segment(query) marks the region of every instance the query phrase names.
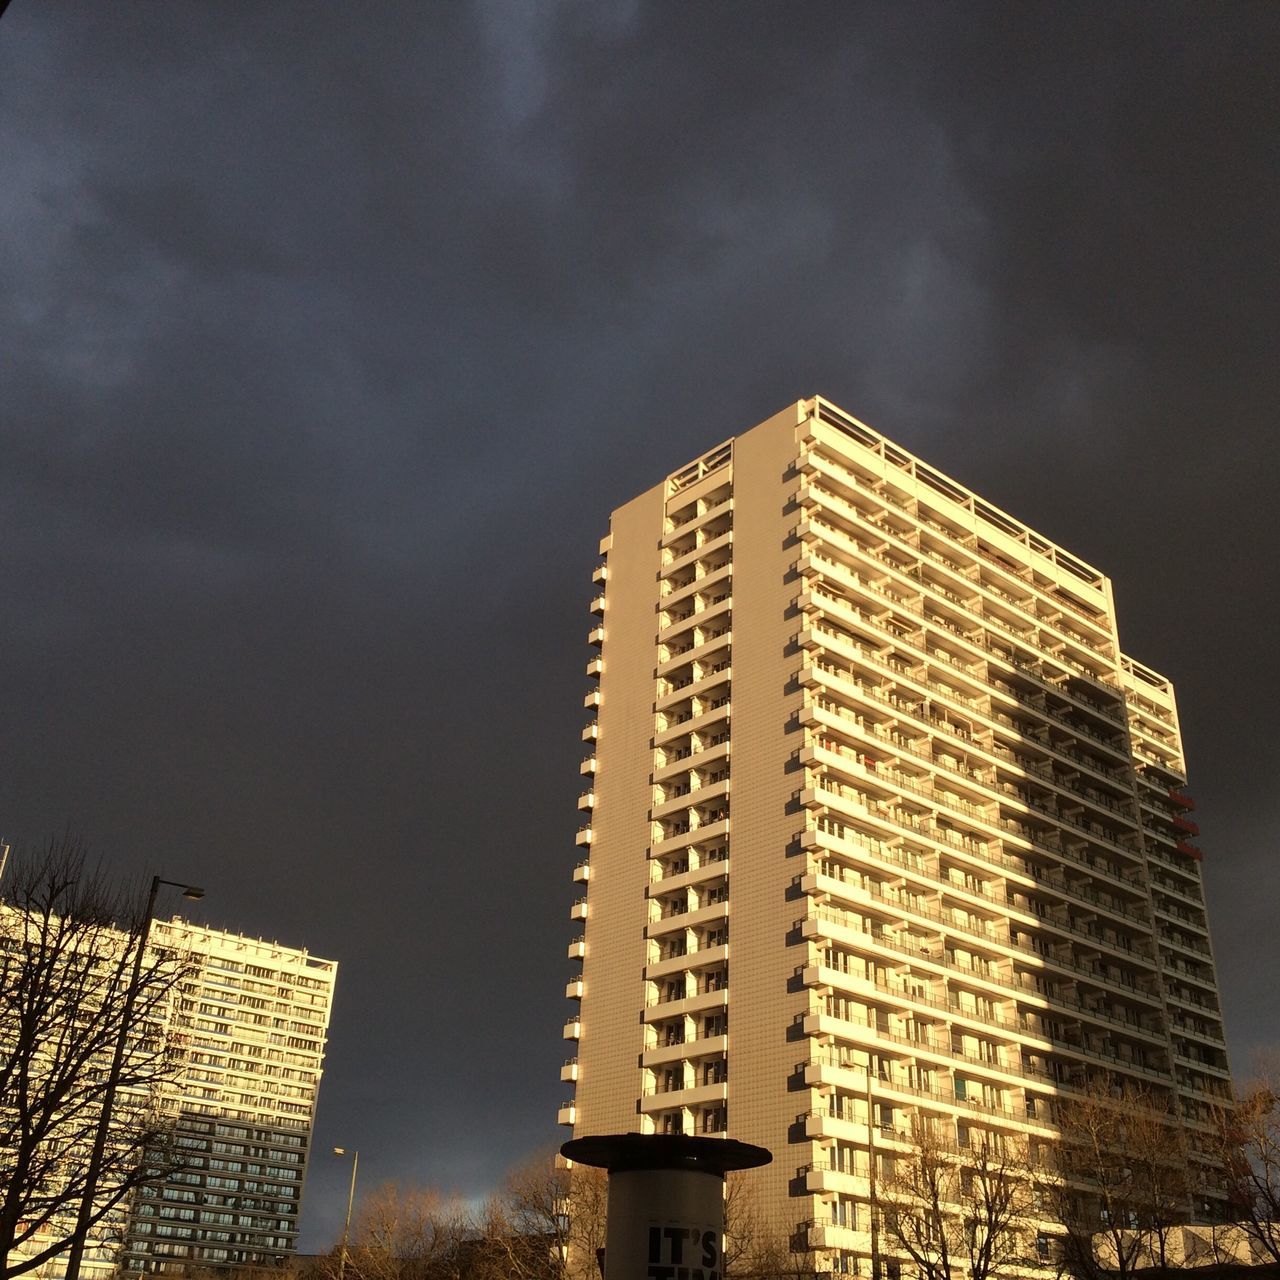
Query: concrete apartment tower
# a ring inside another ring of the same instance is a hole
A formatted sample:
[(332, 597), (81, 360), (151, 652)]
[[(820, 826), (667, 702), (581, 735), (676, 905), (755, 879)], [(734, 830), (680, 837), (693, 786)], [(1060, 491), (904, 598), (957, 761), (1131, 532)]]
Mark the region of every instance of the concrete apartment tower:
[(309, 1155), (338, 964), (302, 950), (175, 920), (153, 924), (152, 946), (186, 958), (189, 968), (172, 1008), (170, 1035), (183, 1064), (166, 1100), (184, 1156), (183, 1167), (158, 1185), (143, 1187), (133, 1199), (116, 1274), (123, 1276), (282, 1265), (296, 1250), (303, 1186)]
[[(108, 1280), (154, 1274), (182, 1276), (285, 1265), (296, 1250), (303, 1187), (310, 1149), (338, 964), (302, 950), (174, 919), (151, 925), (146, 964), (160, 968), (178, 963), (182, 971), (157, 1018), (138, 1023), (139, 1038), (157, 1036), (174, 1069), (151, 1093), (131, 1100), (153, 1104), (172, 1131), (181, 1156), (178, 1167), (134, 1191), (89, 1231), (81, 1269), (82, 1280)], [(11, 1259), (29, 1258), (68, 1236), (75, 1222), (71, 1205)], [(65, 1251), (27, 1273), (35, 1280), (60, 1280), (67, 1272)], [(121, 932), (116, 935), (121, 951), (135, 946), (134, 936)], [(0, 1174), (8, 1153), (0, 1148)]]
[(771, 1226), (815, 1252), (819, 1270), (870, 1271), (869, 1157), (896, 1149), (913, 1113), (935, 1116), (965, 1144), (976, 1126), (1052, 1142), (1051, 1101), (1101, 1070), (1171, 1096), (1191, 1135), (1228, 1089), (1227, 1062), (1173, 691), (1166, 679), (1120, 653), (1110, 582), (1099, 572), (823, 400), (801, 401), (683, 467), (613, 513), (597, 571), (584, 791), (573, 956), (583, 964), (567, 990), (581, 1005), (564, 1029), (577, 1051), (562, 1073), (576, 1091), (559, 1116), (578, 1136), (633, 1130), (727, 1135), (768, 1147), (775, 1162), (753, 1174), (758, 1209)]

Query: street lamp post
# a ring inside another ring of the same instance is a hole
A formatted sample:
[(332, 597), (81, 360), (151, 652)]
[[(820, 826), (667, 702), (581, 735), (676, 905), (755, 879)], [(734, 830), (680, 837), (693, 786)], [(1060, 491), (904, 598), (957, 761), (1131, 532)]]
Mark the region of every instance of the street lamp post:
[(119, 1027), (85, 1178), (85, 1185), (67, 1258), (65, 1280), (79, 1280), (82, 1257), (93, 1216), (93, 1208), (104, 1159), (114, 1101), (132, 1029), (132, 1017), (159, 887), (167, 885), (181, 889), (185, 898), (197, 900), (204, 896), (204, 889), (153, 876), (133, 961), (129, 985), (126, 989)]
[[(352, 1164), (346, 1213), (341, 1243), (338, 1280), (345, 1280), (345, 1273), (348, 1255), (349, 1236), (357, 1178), (359, 1149), (352, 1149)], [(333, 1155), (344, 1156), (348, 1153), (345, 1148), (333, 1147)]]

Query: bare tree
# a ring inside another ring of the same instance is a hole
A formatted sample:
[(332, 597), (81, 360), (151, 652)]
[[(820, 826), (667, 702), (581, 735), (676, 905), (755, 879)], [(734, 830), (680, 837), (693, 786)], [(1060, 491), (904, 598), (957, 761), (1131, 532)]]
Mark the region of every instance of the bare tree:
[(1175, 1264), (1169, 1245), (1176, 1229), (1188, 1219), (1195, 1187), (1183, 1130), (1170, 1109), (1170, 1100), (1106, 1075), (1095, 1078), (1081, 1095), (1059, 1100), (1056, 1119), (1062, 1136), (1056, 1150), (1057, 1174), (1050, 1199), (1053, 1214), (1062, 1229), (1063, 1266), (1080, 1280), (1100, 1280), (1104, 1276), (1126, 1277), (1143, 1267), (1168, 1267)]
[(797, 1242), (784, 1231), (763, 1230), (755, 1237), (751, 1250), (741, 1256), (732, 1270), (726, 1269), (724, 1275), (739, 1280), (817, 1280), (818, 1274), (815, 1253), (807, 1247), (797, 1247)]
[(456, 1196), (445, 1196), (435, 1189), (383, 1184), (362, 1198), (353, 1224), (345, 1268), (339, 1268), (339, 1250), (318, 1263), (321, 1280), (336, 1280), (341, 1269), (352, 1280), (526, 1280), (597, 1280), (597, 1250), (604, 1246), (607, 1179), (602, 1171), (580, 1166), (570, 1169), (557, 1167), (553, 1151), (533, 1156), (509, 1172), (502, 1188), (475, 1212)]
[(891, 1157), (891, 1171), (879, 1182), (878, 1195), (884, 1234), (888, 1241), (909, 1257), (924, 1280), (950, 1280), (963, 1274), (974, 1280), (992, 1280), (1026, 1259), (1033, 1230), (1034, 1194), (1026, 1144), (1020, 1139), (974, 1128), (969, 1145), (963, 1148), (943, 1136), (927, 1118), (915, 1116), (912, 1123), (912, 1152)]
[[(179, 960), (145, 964), (134, 975), (134, 960), (143, 925), (140, 901), (89, 865), (83, 846), (72, 838), (52, 839), (41, 851), (16, 855), (8, 867), (0, 909), (0, 1261), (0, 1280), (28, 1273), (69, 1249), (79, 1234), (109, 1232), (135, 1188), (172, 1170), (177, 1158), (160, 1096), (178, 1067), (165, 1036), (170, 998), (185, 969)], [(96, 1178), (91, 1176), (90, 1156), (104, 1107), (110, 1107), (109, 1137)], [(128, 1045), (114, 1073), (117, 1045)]]
[(468, 1273), (468, 1265), (477, 1230), (466, 1205), (456, 1197), (445, 1196), (433, 1188), (422, 1188), (387, 1182), (362, 1197), (353, 1227), (345, 1271), (359, 1280), (458, 1280)]
[(1229, 1214), (1262, 1257), (1280, 1266), (1280, 1071), (1272, 1064), (1265, 1065), (1259, 1077), (1245, 1086), (1234, 1106), (1220, 1109), (1216, 1117), (1216, 1154), (1224, 1171)]
[(607, 1175), (601, 1170), (577, 1164), (571, 1169), (557, 1167), (554, 1150), (540, 1153), (510, 1170), (498, 1202), (501, 1208), (500, 1219), (506, 1226), (505, 1240), (511, 1274), (522, 1280), (591, 1280), (598, 1275), (597, 1252), (604, 1247), (607, 1211)]
[(744, 1172), (731, 1172), (726, 1176), (724, 1198), (724, 1221), (721, 1250), (722, 1273), (724, 1277), (738, 1278), (756, 1274), (764, 1246), (764, 1230), (760, 1216), (754, 1182)]

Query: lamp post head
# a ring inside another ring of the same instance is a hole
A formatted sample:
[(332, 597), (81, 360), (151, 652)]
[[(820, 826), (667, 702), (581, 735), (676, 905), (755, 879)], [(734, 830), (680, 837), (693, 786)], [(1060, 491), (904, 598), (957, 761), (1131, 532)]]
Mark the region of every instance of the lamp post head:
[(205, 895), (204, 888), (193, 886), (186, 886), (183, 891), (183, 898), (194, 901), (202, 899)]

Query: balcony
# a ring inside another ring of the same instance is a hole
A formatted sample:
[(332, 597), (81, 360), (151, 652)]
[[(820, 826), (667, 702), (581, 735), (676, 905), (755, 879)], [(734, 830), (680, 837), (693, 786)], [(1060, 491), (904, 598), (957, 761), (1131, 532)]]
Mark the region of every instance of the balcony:
[(1194, 800), (1189, 794), (1177, 789), (1170, 789), (1168, 792), (1169, 799), (1174, 805), (1182, 809), (1189, 810), (1194, 810), (1196, 806)]
[(590, 612), (597, 615), (603, 615), (605, 608), (605, 597), (602, 592), (593, 598), (590, 605)]
[(583, 707), (589, 710), (598, 708), (601, 704), (602, 700), (602, 695), (598, 689), (594, 689), (584, 696)]
[(1190, 819), (1180, 814), (1172, 818), (1172, 822), (1173, 826), (1193, 836), (1200, 836), (1200, 829), (1197, 823)]
[(670, 1000), (661, 1000), (648, 1003), (642, 1016), (645, 1023), (659, 1022), (680, 1015), (694, 1016), (708, 1011), (728, 1007), (728, 987), (722, 987), (716, 990), (705, 991)]
[(582, 1026), (580, 1018), (574, 1017), (564, 1022), (563, 1033), (563, 1038), (569, 1040), (579, 1040), (581, 1036), (581, 1032)]
[(588, 916), (588, 905), (586, 897), (580, 898), (572, 905), (570, 915), (571, 919), (585, 921)]
[(599, 677), (603, 670), (603, 659), (597, 656), (591, 659), (586, 665), (586, 675), (593, 677)]
[(576, 1122), (576, 1104), (572, 1101), (568, 1101), (561, 1106), (558, 1111), (557, 1120), (559, 1124), (567, 1126), (573, 1126)]
[(592, 721), (582, 728), (581, 739), (586, 742), (594, 743), (598, 739), (599, 733), (597, 721)]
[(579, 829), (575, 838), (575, 845), (582, 847), (589, 847), (592, 842), (593, 835), (591, 827), (587, 826)]
[(801, 1168), (799, 1172), (804, 1176), (806, 1192), (822, 1195), (840, 1193), (866, 1199), (870, 1197), (870, 1186), (864, 1169), (858, 1173), (851, 1169), (842, 1169), (825, 1162), (816, 1162)]
[(573, 959), (581, 959), (585, 958), (586, 950), (585, 938), (575, 938), (569, 945), (567, 951), (568, 958)]
[(566, 1060), (561, 1069), (560, 1074), (560, 1078), (562, 1082), (576, 1082), (579, 1077), (579, 1065), (577, 1057)]
[(727, 1101), (727, 1084), (722, 1082), (697, 1086), (691, 1086), (681, 1089), (674, 1089), (646, 1094), (640, 1101), (640, 1110), (643, 1115), (669, 1110), (678, 1106), (690, 1108)]
[(656, 1045), (643, 1051), (641, 1065), (650, 1068), (667, 1065), (675, 1061), (698, 1058), (713, 1055), (723, 1055), (727, 1050), (727, 1035), (717, 1034), (670, 1045)]
[(602, 646), (605, 636), (605, 631), (603, 626), (596, 626), (589, 631), (587, 639), (589, 645), (596, 647)]
[(575, 866), (572, 877), (574, 882), (585, 883), (590, 879), (590, 866), (588, 861), (584, 860)]
[(565, 989), (565, 997), (568, 999), (580, 999), (583, 997), (585, 988), (583, 979), (579, 977), (570, 980)]
[(673, 914), (657, 920), (653, 920), (646, 926), (645, 937), (654, 939), (676, 931), (705, 925), (728, 917), (728, 901), (724, 900), (678, 914)]
[(806, 1244), (810, 1250), (833, 1250), (870, 1252), (870, 1232), (856, 1230), (851, 1227), (838, 1224), (829, 1219), (818, 1220), (808, 1227)]
[(595, 802), (594, 791), (589, 790), (580, 794), (577, 804), (578, 810), (589, 810), (593, 808)]
[(854, 1120), (852, 1110), (845, 1116), (831, 1114), (824, 1108), (818, 1108), (803, 1116), (805, 1136), (808, 1141), (825, 1141), (835, 1139), (864, 1144), (867, 1140), (868, 1128), (865, 1119)]
[(1177, 850), (1184, 855), (1198, 861), (1202, 861), (1203, 857), (1203, 852), (1196, 846), (1184, 839), (1179, 839), (1176, 843)]
[[(651, 846), (651, 857), (663, 857), (686, 845), (703, 843), (715, 840), (723, 843), (728, 834), (729, 822), (726, 817), (700, 826), (688, 827), (683, 830), (670, 830), (655, 837)], [(679, 827), (685, 824), (672, 824)]]
[(595, 773), (597, 763), (594, 755), (584, 759), (580, 765), (580, 773), (584, 775)]

